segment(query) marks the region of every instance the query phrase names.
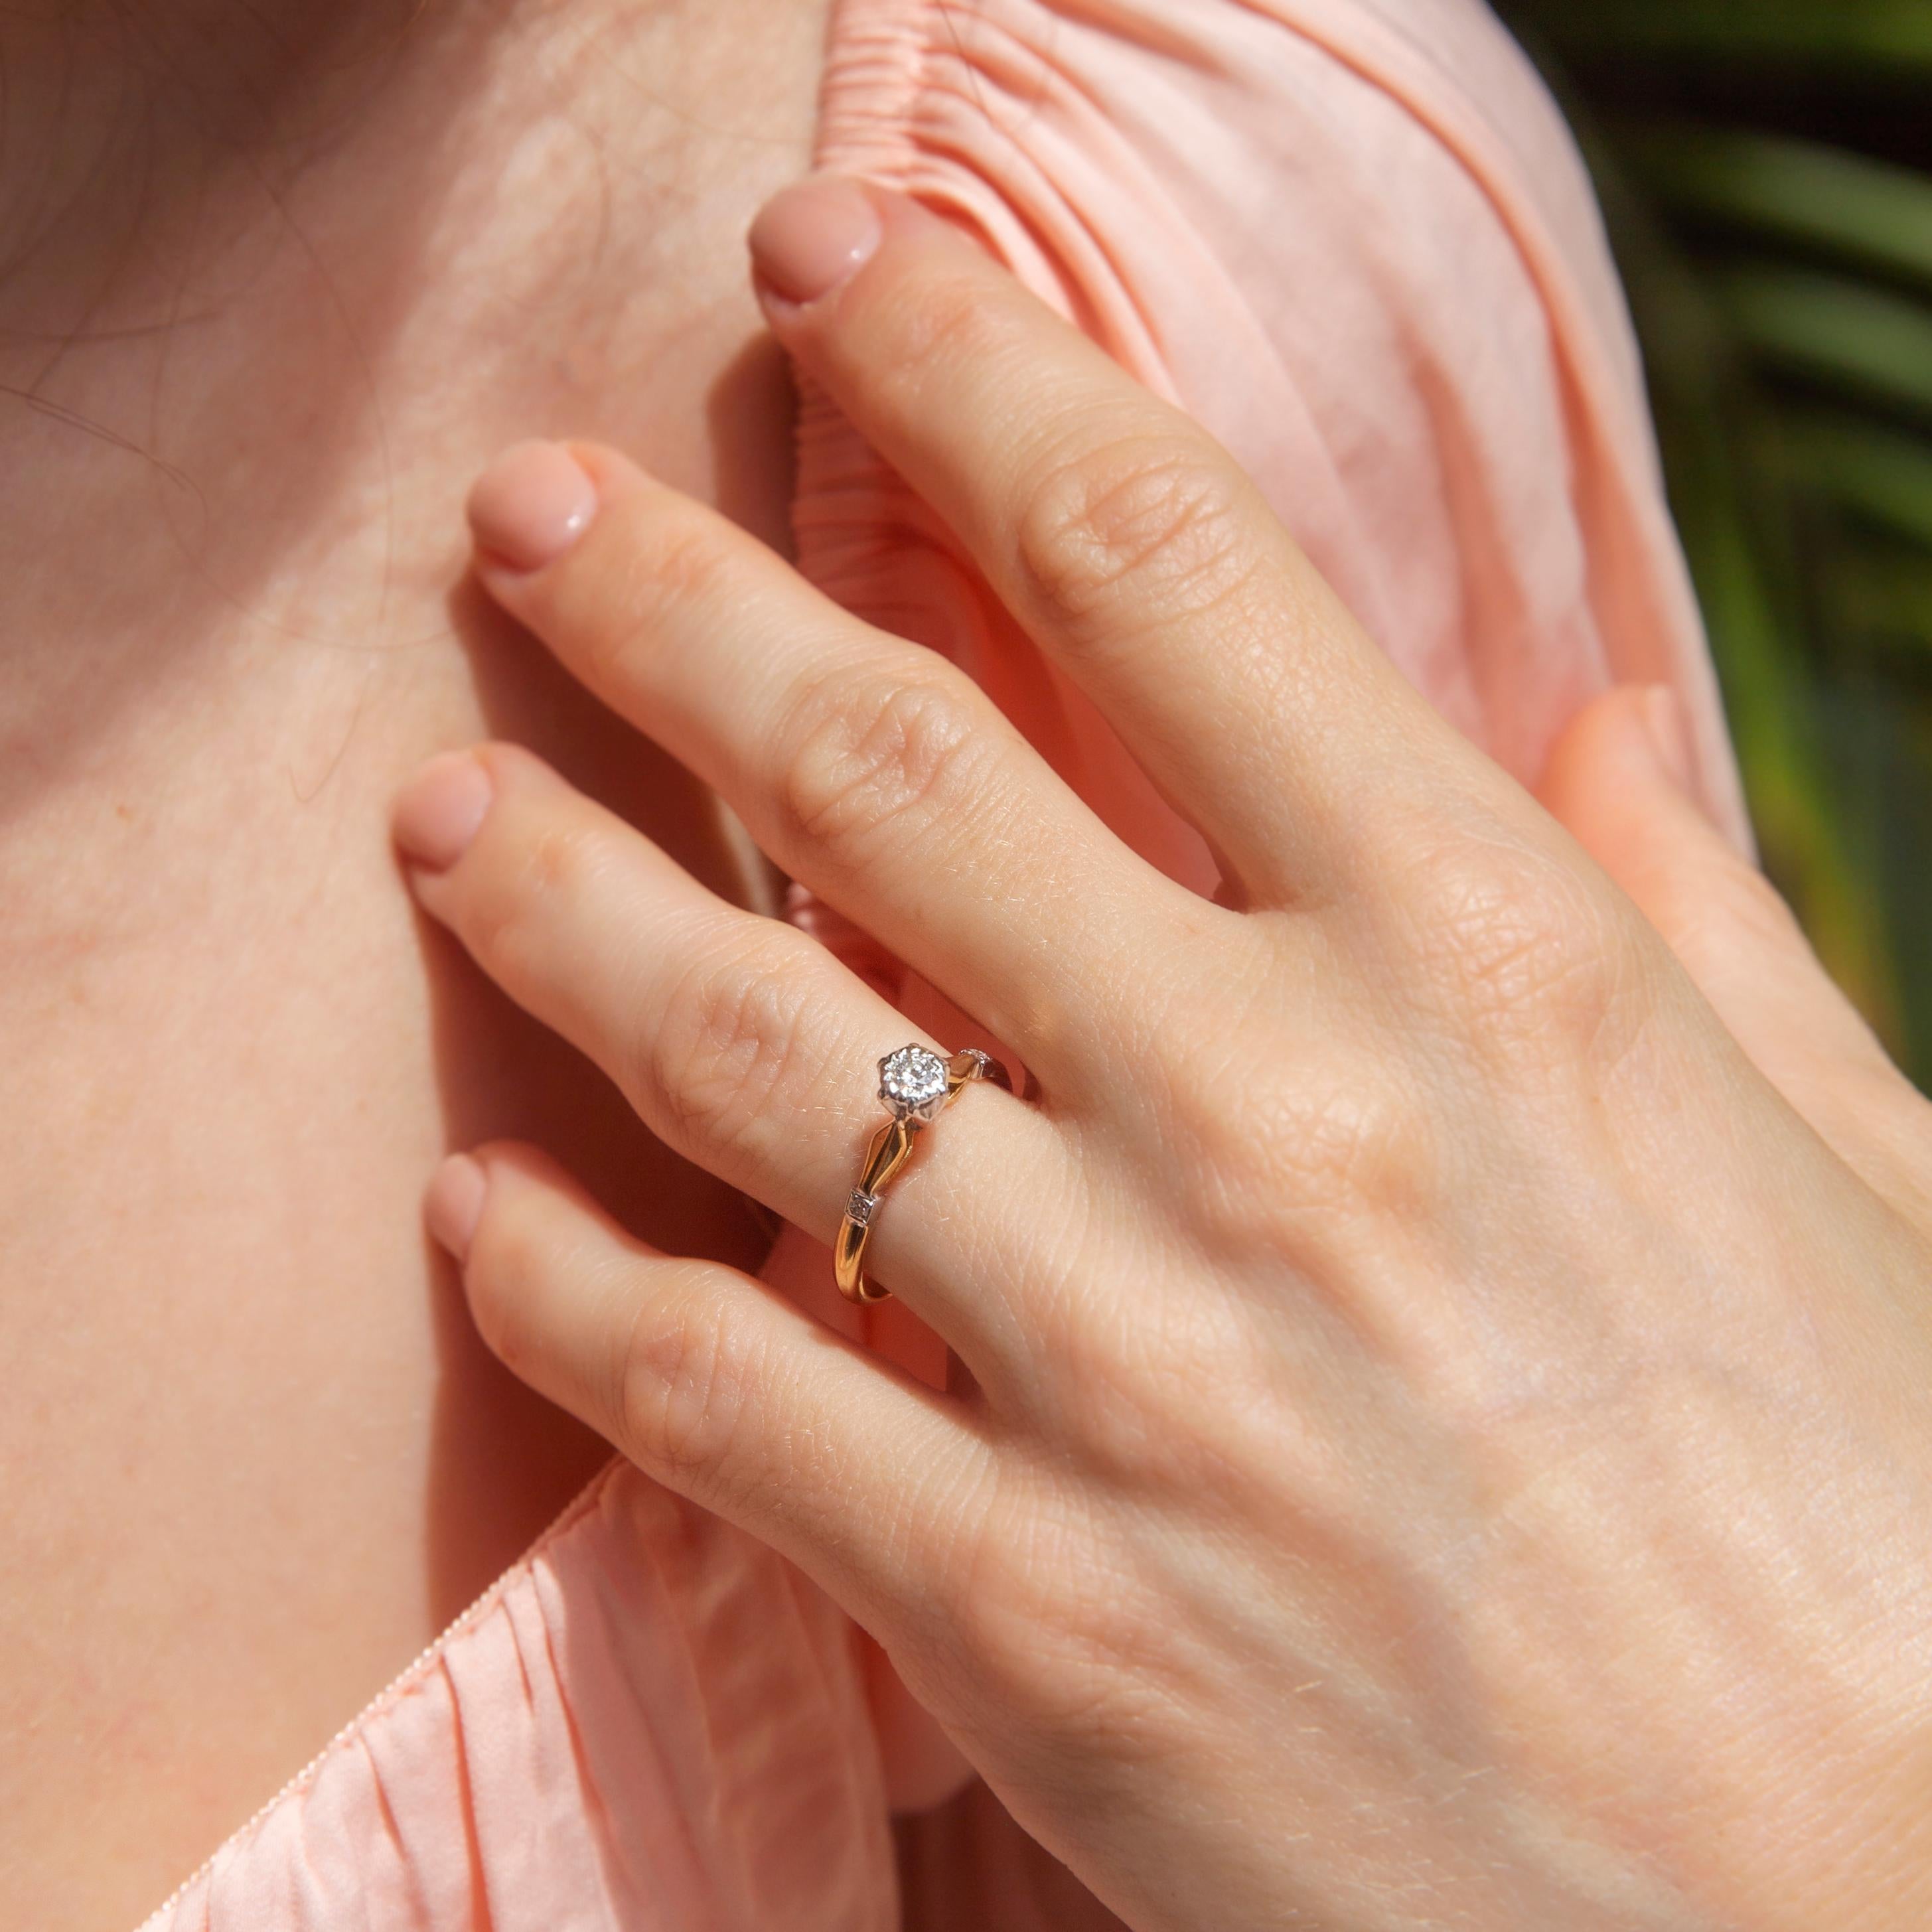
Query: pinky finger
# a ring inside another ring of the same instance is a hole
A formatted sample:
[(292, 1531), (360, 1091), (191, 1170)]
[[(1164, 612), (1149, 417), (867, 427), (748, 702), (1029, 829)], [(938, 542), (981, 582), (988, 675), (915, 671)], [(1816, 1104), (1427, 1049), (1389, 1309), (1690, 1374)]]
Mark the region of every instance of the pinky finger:
[(958, 1406), (818, 1322), (766, 1285), (718, 1263), (662, 1256), (625, 1234), (548, 1157), (524, 1145), (500, 1142), (448, 1160), (432, 1184), (426, 1210), (430, 1230), (460, 1264), (470, 1310), (485, 1342), (516, 1375), (601, 1433), (647, 1474), (755, 1535), (792, 1559), (878, 1634), (938, 1585), (948, 1550), (959, 1550), (962, 1500), (982, 1490), (990, 1449)]

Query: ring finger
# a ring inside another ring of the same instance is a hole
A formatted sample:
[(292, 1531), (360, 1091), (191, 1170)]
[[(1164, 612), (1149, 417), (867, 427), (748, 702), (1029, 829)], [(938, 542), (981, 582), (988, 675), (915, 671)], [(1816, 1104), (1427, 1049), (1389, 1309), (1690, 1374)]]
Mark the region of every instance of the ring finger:
[[(896, 1010), (806, 934), (720, 899), (646, 839), (521, 749), (494, 746), (433, 760), (398, 800), (394, 826), (420, 900), (511, 997), (585, 1052), (614, 1079), (649, 1126), (674, 1148), (824, 1240), (835, 1235), (869, 1136), (880, 1120), (876, 1062), (913, 1030)], [(1079, 1180), (1058, 1129), (1037, 1110), (992, 1089), (964, 1094), (893, 1192), (872, 1232), (872, 1270), (932, 1324), (988, 1387), (1015, 1348), (1020, 1311), (1004, 1297), (1028, 1240), (1022, 1196), (1066, 1199)], [(970, 1280), (949, 1241), (949, 1229), (974, 1228)]]

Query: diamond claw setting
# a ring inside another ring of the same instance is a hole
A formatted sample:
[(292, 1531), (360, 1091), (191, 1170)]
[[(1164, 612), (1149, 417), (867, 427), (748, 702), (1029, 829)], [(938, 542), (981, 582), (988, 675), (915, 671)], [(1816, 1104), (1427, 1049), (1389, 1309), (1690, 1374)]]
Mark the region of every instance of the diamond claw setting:
[(947, 1096), (950, 1076), (946, 1063), (933, 1052), (916, 1044), (910, 1044), (886, 1056), (879, 1062), (880, 1077), (879, 1096), (898, 1118), (930, 1124)]

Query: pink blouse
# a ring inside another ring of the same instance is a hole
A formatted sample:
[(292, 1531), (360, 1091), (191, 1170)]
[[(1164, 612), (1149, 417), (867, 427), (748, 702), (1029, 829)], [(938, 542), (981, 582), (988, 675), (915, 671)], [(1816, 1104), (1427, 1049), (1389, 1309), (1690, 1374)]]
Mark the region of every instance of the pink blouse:
[[(1634, 348), (1586, 179), (1566, 131), (1531, 70), (1479, 0), (836, 0), (822, 93), (819, 163), (913, 190), (956, 218), (1149, 386), (1191, 410), (1228, 445), (1372, 635), (1454, 724), (1526, 781), (1575, 710), (1611, 681), (1670, 681), (1686, 700), (1707, 806), (1742, 844), (1749, 836), (1696, 614), (1662, 499)], [(614, 1463), (510, 1571), (152, 1916), (151, 1932), (886, 1932), (902, 1916), (885, 1784), (854, 1627), (812, 1585), (751, 1538)], [(1200, 842), (1160, 802), (1090, 707), (1006, 621), (934, 520), (818, 394), (803, 404), (796, 526), (802, 567), (845, 603), (965, 665), (1122, 836), (1172, 874), (1208, 890), (1214, 874)], [(954, 1858), (950, 1922), (1018, 1931), (1070, 1924), (1044, 1859), (1007, 1833), (982, 1792), (934, 1856)], [(801, 895), (796, 910), (944, 1038), (963, 1030), (935, 996)], [(788, 1231), (773, 1270), (823, 1283), (825, 1251)]]

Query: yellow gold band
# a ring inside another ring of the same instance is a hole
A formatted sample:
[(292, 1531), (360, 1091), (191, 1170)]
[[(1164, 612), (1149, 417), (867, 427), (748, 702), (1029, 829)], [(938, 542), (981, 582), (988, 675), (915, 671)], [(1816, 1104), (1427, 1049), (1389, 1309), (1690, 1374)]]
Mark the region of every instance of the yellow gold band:
[(840, 1292), (850, 1300), (863, 1304), (884, 1299), (891, 1292), (868, 1280), (862, 1270), (865, 1252), (883, 1191), (905, 1165), (914, 1150), (917, 1133), (974, 1080), (986, 1079), (1011, 1092), (1012, 1078), (1002, 1064), (978, 1049), (967, 1048), (946, 1060), (914, 1044), (881, 1059), (880, 1095), (894, 1114), (873, 1136), (858, 1183), (848, 1204), (834, 1249), (835, 1274)]

